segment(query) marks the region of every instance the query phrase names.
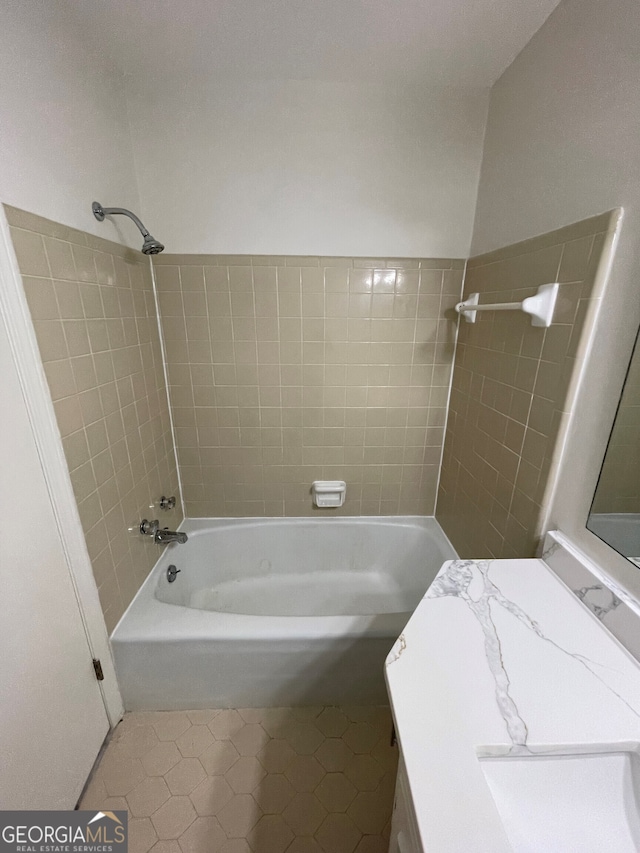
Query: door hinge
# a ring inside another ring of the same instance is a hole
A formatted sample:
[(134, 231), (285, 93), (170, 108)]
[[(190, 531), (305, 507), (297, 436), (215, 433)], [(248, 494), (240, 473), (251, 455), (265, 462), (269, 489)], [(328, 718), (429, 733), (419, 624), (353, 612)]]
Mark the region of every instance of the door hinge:
[(96, 678), (99, 682), (104, 680), (104, 675), (100, 659), (93, 659), (93, 666), (95, 673)]

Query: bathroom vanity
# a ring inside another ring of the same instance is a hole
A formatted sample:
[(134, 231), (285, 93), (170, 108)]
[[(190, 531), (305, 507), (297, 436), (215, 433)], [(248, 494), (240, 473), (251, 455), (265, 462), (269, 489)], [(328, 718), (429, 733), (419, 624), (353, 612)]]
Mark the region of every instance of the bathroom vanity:
[[(577, 572), (570, 556), (556, 540), (542, 559), (446, 562), (386, 659), (386, 676), (401, 752), (389, 853), (494, 853), (575, 850), (586, 853), (637, 851), (640, 847), (640, 665), (602, 623), (613, 609), (624, 611), (627, 624), (639, 618), (634, 603), (605, 590), (599, 577)], [(566, 585), (579, 576), (579, 588)], [(604, 592), (596, 605), (591, 594)]]

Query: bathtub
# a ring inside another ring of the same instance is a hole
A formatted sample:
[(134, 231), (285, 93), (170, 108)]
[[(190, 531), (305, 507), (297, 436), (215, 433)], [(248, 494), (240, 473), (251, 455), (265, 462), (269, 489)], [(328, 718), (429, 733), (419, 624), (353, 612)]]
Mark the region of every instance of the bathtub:
[[(457, 556), (434, 517), (347, 518), (333, 519), (187, 519), (182, 527), (190, 536), (186, 545), (173, 544), (166, 549), (112, 634), (112, 646), (119, 683), (126, 710), (166, 710), (354, 703), (365, 704), (387, 703), (382, 669), (385, 657), (444, 561)], [(167, 568), (171, 563), (180, 570), (173, 584), (167, 581)]]

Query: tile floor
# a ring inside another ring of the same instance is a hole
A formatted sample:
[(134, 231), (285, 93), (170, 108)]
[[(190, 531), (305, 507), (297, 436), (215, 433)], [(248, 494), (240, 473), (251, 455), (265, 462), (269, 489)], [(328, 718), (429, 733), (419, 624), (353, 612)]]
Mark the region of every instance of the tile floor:
[(387, 853), (398, 750), (390, 745), (391, 717), (388, 707), (307, 707), (235, 710), (128, 713), (117, 728), (81, 801), (81, 808), (125, 809), (129, 810), (130, 853), (347, 853)]

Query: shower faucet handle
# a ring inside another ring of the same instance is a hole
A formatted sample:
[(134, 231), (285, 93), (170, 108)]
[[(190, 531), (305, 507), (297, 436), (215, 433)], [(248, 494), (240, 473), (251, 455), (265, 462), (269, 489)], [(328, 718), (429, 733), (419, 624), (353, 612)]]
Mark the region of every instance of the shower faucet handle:
[(166, 510), (173, 510), (176, 506), (176, 497), (174, 496), (168, 497), (163, 495), (160, 500), (159, 505), (161, 509)]
[(141, 535), (146, 535), (154, 537), (157, 532), (159, 528), (159, 520), (151, 520), (143, 519), (140, 524), (139, 528)]

